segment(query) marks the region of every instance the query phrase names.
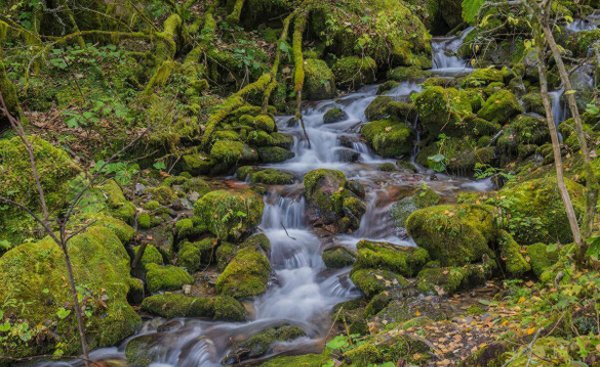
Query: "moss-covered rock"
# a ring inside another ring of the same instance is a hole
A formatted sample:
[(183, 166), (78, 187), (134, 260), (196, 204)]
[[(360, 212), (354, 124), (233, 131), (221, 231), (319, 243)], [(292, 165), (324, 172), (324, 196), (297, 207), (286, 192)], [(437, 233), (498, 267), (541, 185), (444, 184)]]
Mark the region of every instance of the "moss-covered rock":
[(526, 112), (531, 112), (536, 113), (540, 115), (545, 115), (545, 109), (542, 100), (540, 92), (531, 92), (521, 97), (522, 103), (523, 101), (523, 106)]
[[(32, 338), (27, 341), (20, 340), (18, 335), (8, 336), (0, 349), (0, 355), (18, 358), (53, 353), (56, 347), (68, 354), (79, 354), (79, 337), (63, 255), (59, 247), (49, 237), (37, 242), (25, 243), (5, 253), (0, 259), (0, 298), (6, 300), (18, 300), (18, 302), (4, 304), (1, 322), (27, 324)], [(94, 225), (69, 240), (69, 251), (77, 284), (86, 296), (85, 307), (91, 313), (84, 315), (89, 347), (94, 348), (114, 345), (133, 333), (142, 320), (127, 302), (127, 294), (134, 285), (134, 280), (130, 274), (130, 259), (121, 241), (115, 231), (100, 224)], [(43, 338), (45, 328), (39, 331), (35, 325), (46, 325), (59, 336), (61, 340)], [(60, 346), (55, 345), (60, 341)]]
[(194, 224), (194, 220), (191, 218), (182, 218), (175, 223), (175, 227), (178, 239), (194, 238), (202, 233), (202, 228), (200, 228)]
[(205, 195), (196, 202), (194, 207), (195, 217), (208, 231), (212, 233), (220, 239), (240, 239), (243, 235), (252, 231), (260, 222), (264, 206), (262, 198), (257, 194), (251, 191), (216, 190)]
[(320, 100), (333, 98), (336, 94), (336, 87), (334, 74), (329, 67), (323, 60), (311, 58), (304, 60), (304, 68), (305, 76), (303, 92), (303, 97), (308, 100)]
[(218, 241), (213, 238), (206, 238), (199, 241), (193, 242), (186, 241), (181, 244), (178, 253), (177, 260), (177, 264), (185, 268), (190, 272), (196, 272), (204, 265), (212, 264), (215, 256), (214, 256)]
[(353, 267), (353, 269), (384, 269), (408, 277), (414, 276), (429, 260), (429, 256), (427, 252), (424, 248), (401, 246), (390, 244), (373, 242), (365, 240), (360, 240), (357, 245), (357, 251), (358, 255)]
[(400, 66), (389, 70), (387, 74), (388, 79), (399, 82), (410, 81), (419, 81), (427, 78), (432, 75), (430, 71), (424, 70), (419, 67), (404, 67)]
[(383, 291), (394, 289), (401, 289), (406, 287), (410, 284), (405, 278), (388, 270), (374, 269), (360, 269), (352, 272), (351, 277), (352, 282), (369, 298), (370, 298)]
[(322, 255), (323, 260), (325, 264), (328, 268), (343, 268), (349, 266), (353, 264), (355, 260), (355, 255), (346, 248), (341, 246), (337, 246), (325, 250)]
[(225, 365), (230, 365), (239, 363), (245, 360), (259, 357), (268, 353), (276, 342), (284, 342), (289, 341), (307, 335), (300, 327), (292, 325), (283, 325), (268, 328), (253, 335), (242, 341), (238, 341), (233, 344), (229, 353), (221, 362)]
[(260, 366), (262, 367), (321, 367), (331, 360), (329, 356), (321, 354), (304, 354), (306, 355), (292, 356), (286, 356), (276, 357), (267, 361)]
[(412, 150), (412, 143), (413, 131), (407, 124), (388, 119), (383, 120), (373, 121), (364, 125), (361, 129), (361, 134), (374, 150), (378, 154), (384, 157), (397, 157), (405, 155), (409, 155)]
[[(496, 199), (492, 200), (494, 204), (503, 207), (502, 219), (514, 238), (519, 244), (526, 245), (538, 242), (551, 243), (557, 240), (563, 243), (569, 243), (572, 239), (572, 235), (563, 204), (556, 183), (556, 179), (552, 177), (545, 177), (526, 181), (521, 183), (509, 184), (499, 191)], [(564, 179), (577, 216), (581, 217), (584, 212), (585, 202), (583, 187), (569, 179)]]
[(367, 107), (364, 112), (366, 117), (368, 121), (376, 120), (388, 117), (389, 115), (387, 108), (388, 108), (389, 103), (395, 100), (389, 96), (377, 96)]
[(482, 106), (481, 110), (479, 110), (478, 115), (480, 117), (491, 122), (502, 124), (506, 123), (513, 117), (522, 112), (522, 108), (516, 96), (511, 92), (505, 89), (502, 89), (490, 96)]
[(465, 91), (454, 88), (445, 88), (438, 86), (434, 86), (426, 88), (415, 97), (415, 105), (418, 112), (421, 124), (431, 137), (436, 137), (442, 132), (449, 136), (463, 135), (463, 121), (473, 114), (472, 97)]
[(504, 74), (502, 70), (499, 70), (492, 67), (482, 68), (476, 69), (471, 73), (460, 81), (463, 88), (478, 88), (486, 86), (492, 83), (502, 83), (504, 80)]
[(339, 107), (335, 107), (326, 111), (326, 112), (323, 117), (323, 123), (326, 124), (334, 123), (346, 120), (348, 117), (347, 113), (340, 108)]
[(291, 184), (295, 181), (295, 177), (293, 174), (276, 169), (269, 168), (265, 169), (256, 168), (248, 166), (238, 168), (236, 174), (239, 179), (248, 181), (252, 183), (260, 183), (268, 185), (286, 185)]
[(359, 226), (361, 217), (366, 212), (366, 207), (363, 201), (353, 192), (348, 188), (346, 178), (343, 172), (335, 170), (323, 169), (319, 169), (308, 172), (304, 177), (305, 196), (309, 205), (308, 215), (310, 220), (316, 225), (328, 226), (335, 231), (343, 231), (357, 229)]
[[(140, 260), (141, 264), (145, 267), (150, 264), (163, 265), (164, 261), (163, 257), (159, 250), (155, 246), (151, 244), (147, 244), (144, 250), (144, 252)], [(136, 254), (141, 250), (141, 246), (137, 246), (135, 249)]]
[(491, 277), (495, 268), (495, 260), (487, 258), (485, 262), (477, 264), (470, 264), (459, 267), (427, 267), (420, 271), (417, 277), (416, 287), (420, 291), (427, 294), (447, 295), (452, 294), (459, 290), (468, 289), (485, 284), (485, 281)]
[(246, 313), (242, 304), (232, 297), (224, 296), (206, 297), (208, 298), (185, 296), (187, 295), (172, 293), (165, 293), (151, 296), (144, 299), (141, 306), (143, 311), (166, 318), (187, 317), (200, 317), (226, 321), (243, 321), (246, 317)]
[(218, 278), (216, 283), (216, 287), (219, 294), (231, 296), (237, 298), (242, 298), (256, 296), (266, 292), (267, 284), (271, 271), (271, 267), (268, 259), (262, 251), (253, 247), (245, 247), (238, 251)]
[(487, 206), (477, 205), (460, 204), (458, 205), (439, 205), (417, 210), (408, 217), (406, 224), (408, 232), (419, 246), (425, 248), (433, 260), (438, 260), (442, 265), (455, 266), (480, 261), (484, 255), (490, 255), (488, 244), (494, 237), (496, 232), (493, 219), (493, 208)]
[(148, 290), (152, 293), (164, 290), (176, 290), (181, 289), (182, 286), (186, 284), (192, 284), (194, 281), (193, 277), (183, 268), (170, 265), (160, 265), (151, 263), (146, 265), (146, 278)]
[(529, 261), (531, 268), (538, 278), (548, 269), (554, 265), (559, 259), (559, 253), (556, 248), (549, 247), (548, 245), (541, 243), (536, 243), (526, 247), (526, 256)]
[(294, 157), (294, 153), (287, 149), (277, 146), (273, 146), (269, 147), (262, 147), (258, 148), (258, 152), (260, 159), (263, 163), (278, 163), (290, 159)]
[(410, 214), (418, 209), (424, 208), (429, 206), (436, 205), (440, 202), (440, 196), (426, 184), (422, 184), (412, 195), (403, 198), (394, 204), (391, 211), (391, 215), (393, 216), (396, 226), (400, 228), (405, 228), (407, 218)]
[(253, 149), (238, 141), (224, 140), (218, 140), (213, 145), (210, 151), (210, 158), (215, 162), (221, 163), (229, 167), (233, 166), (241, 162), (252, 162), (257, 160), (257, 154)]
[(136, 210), (134, 205), (126, 199), (120, 186), (113, 180), (108, 180), (103, 185), (98, 188), (106, 199), (106, 201), (110, 214), (115, 217), (123, 220), (129, 223), (132, 223)]
[(506, 272), (510, 275), (518, 277), (523, 275), (531, 269), (529, 264), (521, 253), (521, 249), (517, 242), (512, 237), (509, 233), (501, 229), (498, 233), (498, 247), (500, 254), (500, 258), (504, 265)]
[(372, 58), (368, 57), (363, 58), (355, 56), (349, 56), (337, 60), (333, 67), (333, 71), (337, 83), (340, 88), (349, 89), (347, 88), (353, 89), (374, 82), (376, 78), (377, 63)]

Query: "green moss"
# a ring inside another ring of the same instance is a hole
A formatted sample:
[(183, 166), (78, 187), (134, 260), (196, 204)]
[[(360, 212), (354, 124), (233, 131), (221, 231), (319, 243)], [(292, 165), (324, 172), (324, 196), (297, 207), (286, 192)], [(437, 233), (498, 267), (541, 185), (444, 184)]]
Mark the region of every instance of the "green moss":
[(348, 117), (347, 113), (340, 108), (339, 107), (335, 107), (326, 111), (326, 112), (323, 117), (323, 123), (326, 124), (334, 123), (346, 120)]
[(142, 229), (147, 229), (152, 227), (152, 218), (150, 214), (146, 212), (145, 212), (138, 215), (137, 220), (138, 226)]
[(349, 359), (352, 363), (352, 365), (359, 366), (366, 366), (374, 363), (378, 363), (383, 362), (383, 355), (381, 350), (376, 346), (370, 343), (365, 343), (350, 350), (344, 353), (344, 357)]
[(370, 298), (383, 291), (394, 289), (401, 289), (406, 287), (410, 284), (405, 278), (388, 270), (374, 269), (360, 269), (352, 272), (351, 277), (352, 282), (369, 298)]
[(361, 240), (357, 245), (357, 249), (358, 255), (355, 263), (353, 269), (369, 268), (378, 269), (383, 269), (409, 277), (413, 276), (426, 264), (429, 259), (429, 255), (425, 249), (416, 247), (398, 246), (390, 244), (373, 242), (365, 240)]
[(389, 96), (377, 96), (367, 107), (364, 112), (367, 119), (369, 121), (381, 119), (389, 117), (388, 106), (394, 99)]
[(337, 83), (340, 88), (349, 88), (353, 89), (375, 81), (377, 64), (372, 58), (368, 57), (363, 58), (354, 56), (350, 56), (338, 59), (333, 67), (333, 72)]
[(422, 292), (436, 294), (453, 294), (460, 288), (467, 275), (465, 269), (460, 267), (445, 267), (441, 268), (427, 268), (422, 270), (417, 277), (417, 288)]
[(195, 204), (194, 212), (199, 222), (207, 228), (207, 230), (223, 240), (230, 239), (238, 240), (245, 234), (253, 230), (260, 222), (264, 206), (262, 198), (254, 192), (250, 191), (216, 190), (208, 193), (198, 200)]
[(454, 88), (445, 88), (436, 86), (426, 88), (415, 96), (414, 100), (421, 124), (429, 135), (436, 138), (441, 132), (451, 136), (464, 135), (465, 120), (473, 114), (473, 108), (471, 102), (472, 98), (468, 92)]
[(161, 205), (160, 204), (158, 201), (154, 200), (150, 200), (144, 203), (144, 209), (151, 211), (154, 211), (159, 209)]
[(322, 257), (325, 264), (328, 268), (343, 268), (351, 265), (355, 262), (355, 257), (353, 253), (343, 247), (334, 247), (328, 249), (323, 252)]
[[(551, 243), (557, 240), (564, 244), (572, 241), (572, 235), (563, 204), (554, 177), (545, 177), (526, 181), (521, 183), (509, 184), (499, 191), (497, 199), (493, 199), (493, 204), (503, 207), (502, 216), (503, 224), (510, 229), (511, 234), (518, 243), (526, 245), (538, 242)], [(568, 179), (564, 179), (578, 219), (583, 215), (585, 206), (584, 190), (582, 186)]]
[[(164, 261), (162, 254), (158, 250), (154, 245), (148, 244), (145, 248), (142, 256), (140, 260), (142, 265), (145, 267), (149, 264), (153, 264), (162, 265)], [(141, 246), (136, 246), (135, 250), (136, 254), (141, 248)]]
[(254, 118), (253, 125), (256, 129), (259, 129), (267, 132), (270, 133), (274, 131), (276, 126), (274, 120), (271, 116), (262, 114), (258, 115)]
[(106, 199), (106, 202), (110, 211), (110, 214), (129, 223), (132, 223), (136, 210), (134, 205), (126, 199), (120, 186), (113, 180), (109, 180), (98, 188), (104, 195)]
[(491, 122), (503, 124), (507, 123), (511, 118), (522, 112), (522, 108), (518, 100), (514, 94), (507, 90), (503, 89), (493, 94), (486, 100), (478, 114), (478, 116)]
[(223, 296), (219, 296), (208, 298), (186, 296), (181, 294), (167, 293), (150, 296), (144, 299), (141, 306), (143, 311), (166, 318), (187, 317), (198, 317), (209, 318), (213, 320), (234, 321), (244, 321), (246, 317), (244, 307), (238, 301), (231, 297)]
[(500, 70), (496, 69), (492, 67), (476, 69), (466, 77), (462, 79), (461, 84), (462, 88), (479, 88), (488, 85), (492, 83), (498, 82), (502, 83), (504, 80), (504, 73)]
[(229, 365), (242, 362), (243, 360), (260, 357), (268, 353), (272, 348), (274, 343), (290, 341), (299, 337), (307, 335), (299, 326), (284, 325), (268, 328), (257, 333), (242, 341), (234, 342), (229, 353), (221, 362), (225, 365)]
[(194, 222), (192, 218), (182, 218), (175, 223), (175, 227), (177, 234), (178, 239), (188, 238), (192, 238), (202, 233), (201, 229), (194, 225)]
[(379, 85), (377, 91), (377, 95), (381, 95), (386, 93), (399, 86), (400, 82), (393, 80), (389, 80)]
[(490, 254), (488, 243), (493, 239), (495, 232), (493, 217), (493, 208), (486, 206), (461, 204), (459, 205), (439, 205), (417, 210), (408, 217), (406, 224), (408, 232), (419, 246), (427, 250), (433, 260), (438, 260), (444, 265), (462, 265), (481, 260), (484, 254)]
[(249, 158), (246, 153), (247, 149), (242, 142), (233, 141), (227, 140), (219, 140), (214, 143), (210, 151), (210, 157), (216, 162), (222, 163), (228, 166), (236, 165), (240, 161), (244, 161), (244, 158)]
[(278, 163), (290, 159), (294, 157), (294, 153), (287, 149), (277, 146), (270, 147), (264, 147), (258, 148), (258, 152), (260, 159), (263, 163)]
[(193, 175), (197, 175), (208, 174), (216, 164), (214, 160), (210, 157), (203, 153), (190, 153), (182, 156), (181, 163), (181, 168), (183, 171), (191, 173)]
[[(6, 300), (20, 300), (16, 303), (4, 303), (2, 322), (17, 320), (28, 323), (32, 329), (32, 339), (26, 344), (16, 337), (8, 336), (9, 340), (3, 347), (2, 354), (18, 358), (44, 354), (52, 354), (57, 347), (69, 354), (78, 354), (80, 345), (75, 316), (72, 310), (70, 288), (65, 275), (67, 274), (62, 251), (51, 239), (46, 238), (38, 242), (25, 243), (5, 253), (0, 259), (0, 298)], [(69, 240), (69, 251), (77, 284), (90, 298), (89, 307), (91, 314), (84, 315), (89, 348), (114, 345), (133, 333), (141, 322), (140, 318), (127, 302), (127, 294), (134, 282), (130, 274), (130, 259), (123, 245), (114, 231), (97, 223)], [(60, 340), (44, 338), (35, 330), (34, 325), (46, 325), (60, 336)], [(59, 318), (56, 313), (63, 307), (72, 312), (66, 318)], [(61, 341), (61, 347), (55, 344)]]
[(268, 237), (263, 233), (257, 233), (247, 238), (239, 247), (252, 247), (263, 251), (266, 253), (270, 252), (271, 246), (270, 241)]
[(262, 367), (321, 367), (331, 360), (327, 355), (319, 354), (305, 354), (307, 355), (294, 356), (290, 356), (276, 357), (267, 361), (260, 366)]
[(152, 199), (157, 201), (163, 205), (168, 206), (174, 203), (175, 200), (177, 200), (177, 195), (171, 187), (161, 185), (156, 187), (146, 188), (146, 192)]
[(556, 249), (552, 249), (545, 244), (541, 243), (537, 243), (526, 247), (526, 254), (530, 264), (531, 268), (538, 278), (548, 269), (558, 262), (559, 258), (559, 254)]
[(186, 284), (191, 284), (195, 281), (192, 276), (188, 274), (186, 270), (180, 267), (169, 265), (159, 265), (150, 263), (146, 265), (146, 278), (148, 291), (152, 293), (164, 290), (177, 290)]
[(498, 234), (498, 246), (500, 253), (500, 258), (504, 264), (506, 272), (513, 276), (521, 276), (531, 269), (529, 264), (521, 253), (521, 248), (508, 232), (500, 230)]
[(213, 262), (214, 254), (217, 243), (216, 239), (210, 238), (206, 238), (196, 242), (189, 242), (187, 241), (182, 244), (178, 252), (178, 265), (179, 265), (185, 268), (190, 272), (195, 272), (200, 270), (201, 266), (210, 264)]
[(303, 92), (303, 97), (308, 100), (320, 100), (333, 98), (336, 94), (335, 78), (333, 73), (326, 63), (322, 60), (309, 58), (304, 61), (304, 68), (305, 76)]
[(231, 296), (237, 298), (242, 298), (256, 296), (265, 293), (271, 269), (268, 258), (260, 251), (252, 247), (245, 247), (238, 251), (217, 280), (216, 287), (219, 294)]
[(423, 70), (419, 67), (397, 67), (388, 71), (387, 74), (388, 79), (395, 81), (401, 82), (408, 81), (417, 81), (422, 80), (430, 76), (431, 72)]
[(252, 183), (260, 183), (268, 185), (286, 185), (291, 184), (296, 180), (293, 174), (270, 168), (264, 169), (258, 169), (246, 166), (247, 167), (240, 167), (236, 173), (239, 178), (243, 180), (246, 180)]
[(217, 264), (217, 268), (219, 271), (223, 271), (227, 265), (235, 255), (236, 247), (232, 244), (227, 242), (223, 242), (217, 247), (216, 254)]
[(410, 154), (412, 148), (411, 139), (413, 135), (411, 128), (406, 124), (397, 122), (392, 120), (387, 119), (370, 122), (364, 125), (361, 129), (361, 134), (373, 148), (377, 154), (386, 157), (397, 157)]

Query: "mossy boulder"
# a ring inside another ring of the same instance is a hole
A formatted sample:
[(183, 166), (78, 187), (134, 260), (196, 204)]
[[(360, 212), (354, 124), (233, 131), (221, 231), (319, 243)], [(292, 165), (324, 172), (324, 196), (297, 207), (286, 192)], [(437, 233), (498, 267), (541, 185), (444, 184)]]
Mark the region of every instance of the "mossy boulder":
[(146, 278), (148, 291), (152, 293), (160, 291), (181, 289), (184, 284), (192, 284), (194, 281), (193, 277), (183, 268), (170, 265), (160, 265), (151, 263), (146, 265)]
[(197, 226), (192, 218), (182, 218), (175, 223), (175, 228), (178, 239), (188, 239), (196, 237), (202, 233), (203, 229)]
[[(452, 137), (444, 139), (440, 144), (439, 142), (422, 148), (417, 155), (416, 162), (426, 167), (436, 170), (442, 169), (451, 174), (466, 176), (471, 176), (474, 172), (477, 164), (492, 165), (496, 157), (496, 149), (491, 146), (479, 147), (478, 142), (468, 137), (461, 138)], [(444, 165), (440, 168), (438, 162), (434, 158), (438, 153), (442, 155)]]
[(196, 272), (204, 265), (208, 265), (213, 263), (215, 253), (218, 242), (215, 238), (206, 238), (194, 242), (184, 241), (180, 246), (177, 256), (177, 263), (186, 269), (190, 272)]
[[(159, 250), (155, 246), (151, 244), (147, 244), (140, 260), (141, 264), (145, 267), (150, 264), (163, 265), (164, 261), (163, 257)], [(141, 246), (138, 246), (134, 248), (136, 253), (141, 250)]]
[[(545, 177), (508, 185), (498, 192), (498, 197), (492, 202), (503, 207), (503, 220), (510, 230), (511, 234), (519, 244), (526, 245), (538, 242), (551, 243), (558, 240), (562, 243), (568, 243), (572, 241), (572, 235), (560, 194), (554, 177)], [(581, 218), (585, 210), (584, 188), (579, 184), (569, 179), (564, 179), (577, 216)]]
[(431, 263), (421, 270), (417, 276), (416, 286), (419, 291), (427, 294), (448, 295), (460, 290), (464, 290), (483, 285), (486, 281), (492, 277), (496, 268), (496, 261), (490, 257), (484, 256), (483, 261), (478, 263), (469, 264), (462, 266), (452, 266), (440, 267), (439, 262)]
[(467, 264), (481, 260), (484, 255), (490, 255), (490, 249), (488, 245), (494, 238), (496, 232), (493, 217), (493, 208), (482, 205), (459, 204), (457, 205), (439, 205), (417, 210), (408, 217), (406, 225), (408, 232), (419, 246), (425, 248), (433, 260), (438, 260), (443, 266), (453, 266)]
[(526, 257), (533, 271), (538, 278), (548, 269), (558, 262), (559, 258), (559, 253), (556, 247), (551, 247), (545, 244), (541, 243), (536, 243), (526, 247)]
[(403, 198), (396, 202), (392, 208), (391, 213), (397, 227), (402, 228), (406, 227), (406, 220), (410, 214), (418, 209), (424, 208), (429, 206), (436, 205), (440, 202), (440, 195), (438, 194), (426, 184), (422, 184), (412, 195)]
[(370, 57), (364, 57), (350, 56), (338, 59), (333, 67), (333, 71), (337, 83), (340, 88), (347, 89), (353, 89), (374, 82), (376, 78), (377, 63)]
[(271, 351), (275, 343), (289, 341), (306, 335), (302, 328), (292, 325), (283, 325), (268, 328), (253, 335), (242, 341), (236, 341), (231, 347), (231, 349), (221, 362), (225, 365), (229, 365), (236, 364), (248, 359), (257, 358), (266, 354)]
[(218, 278), (216, 284), (217, 291), (222, 295), (228, 295), (237, 298), (245, 298), (259, 295), (265, 292), (267, 288), (267, 284), (271, 271), (271, 267), (268, 259), (261, 250), (253, 247), (246, 247), (239, 250), (232, 259)]
[(401, 66), (389, 70), (387, 73), (387, 78), (393, 81), (401, 82), (410, 81), (419, 81), (427, 78), (433, 74), (430, 71), (424, 70), (419, 67), (407, 67)]
[(523, 101), (523, 106), (526, 112), (531, 112), (536, 113), (540, 115), (545, 115), (545, 109), (542, 100), (540, 92), (531, 92), (521, 97), (522, 103)]
[(415, 96), (415, 105), (418, 112), (421, 124), (428, 134), (433, 137), (437, 137), (442, 132), (449, 136), (463, 135), (462, 122), (473, 114), (472, 97), (465, 91), (454, 88), (444, 88), (437, 85), (432, 87), (427, 87)]
[(352, 282), (364, 293), (366, 297), (370, 298), (383, 291), (395, 289), (402, 289), (408, 287), (409, 283), (405, 278), (388, 270), (376, 269), (360, 269), (352, 272), (351, 277)]
[(212, 159), (209, 155), (199, 152), (191, 153), (183, 155), (180, 162), (179, 167), (182, 171), (187, 172), (193, 175), (202, 175), (210, 173), (216, 165), (216, 161)]
[(227, 167), (231, 167), (239, 163), (256, 161), (258, 157), (256, 151), (239, 141), (223, 140), (218, 140), (212, 145), (210, 152), (210, 157), (213, 161), (224, 165)]
[(507, 273), (512, 276), (518, 277), (523, 275), (531, 269), (529, 264), (521, 252), (521, 248), (517, 242), (512, 237), (509, 233), (501, 229), (498, 234), (498, 247), (500, 255), (500, 259), (502, 262)]
[(276, 169), (269, 168), (265, 169), (256, 168), (248, 166), (238, 168), (236, 174), (239, 179), (248, 181), (252, 183), (259, 183), (269, 185), (285, 185), (292, 184), (295, 180), (295, 176), (290, 173)]
[(463, 88), (478, 88), (486, 86), (493, 83), (503, 83), (504, 79), (504, 71), (496, 69), (492, 67), (482, 68), (476, 69), (471, 73), (460, 81)]
[[(53, 353), (57, 348), (70, 355), (80, 354), (77, 326), (62, 250), (49, 237), (36, 242), (25, 243), (5, 253), (0, 259), (0, 298), (6, 300), (18, 300), (18, 303), (6, 303), (3, 307), (3, 317), (0, 321), (13, 325), (29, 324), (31, 340), (23, 341), (17, 336), (8, 336), (0, 349), (0, 355), (20, 358)], [(73, 237), (69, 242), (69, 252), (77, 285), (86, 293), (86, 307), (91, 313), (84, 316), (89, 348), (95, 348), (114, 345), (133, 333), (142, 321), (127, 301), (127, 294), (136, 284), (130, 273), (130, 259), (117, 232), (100, 224), (100, 222)], [(44, 330), (38, 331), (37, 325), (47, 325), (60, 339), (46, 339)]]
[(335, 107), (326, 111), (326, 112), (323, 117), (323, 123), (326, 124), (336, 123), (348, 119), (348, 117), (347, 113), (340, 108), (339, 107)]
[(352, 269), (384, 269), (408, 277), (414, 276), (429, 260), (429, 256), (427, 252), (424, 248), (404, 246), (400, 246), (386, 243), (362, 240), (357, 243), (357, 258)]
[(389, 116), (388, 109), (388, 105), (395, 100), (389, 96), (377, 96), (367, 107), (364, 112), (366, 117), (368, 121), (376, 120), (388, 117)]
[(491, 95), (484, 103), (478, 113), (478, 117), (494, 123), (505, 124), (513, 117), (522, 112), (523, 110), (516, 96), (511, 92), (505, 89), (502, 89)]
[(304, 60), (304, 68), (305, 76), (303, 92), (303, 98), (310, 100), (320, 100), (333, 98), (336, 94), (336, 87), (334, 74), (329, 67), (323, 60), (311, 58)]
[(187, 317), (199, 317), (225, 321), (244, 321), (246, 318), (246, 312), (242, 304), (234, 298), (226, 296), (204, 297), (194, 297), (173, 293), (165, 293), (151, 296), (144, 299), (141, 306), (142, 310), (149, 313), (166, 318)]
[(262, 147), (258, 148), (258, 152), (260, 159), (263, 163), (277, 163), (285, 161), (294, 157), (294, 153), (287, 149), (279, 146), (271, 146), (267, 147)]
[(120, 186), (113, 180), (108, 180), (101, 186), (98, 189), (105, 198), (110, 214), (115, 217), (123, 220), (131, 224), (135, 215), (136, 209), (134, 205), (126, 199)]
[(230, 239), (235, 240), (240, 239), (243, 235), (251, 232), (260, 222), (264, 206), (263, 200), (259, 195), (252, 191), (217, 190), (208, 193), (201, 198), (195, 203), (194, 210), (196, 220), (200, 223), (210, 232), (220, 239), (225, 240)]
[[(65, 151), (55, 147), (50, 143), (36, 136), (27, 136), (33, 149), (42, 187), (45, 193), (48, 209), (53, 212), (65, 206), (69, 197), (69, 181), (76, 177), (80, 170), (79, 166), (73, 161)], [(27, 151), (24, 145), (18, 137), (7, 139), (0, 139), (0, 195), (32, 209), (39, 214), (41, 210), (36, 192), (34, 178)], [(35, 232), (37, 232), (37, 224), (26, 214), (13, 205), (7, 205), (3, 203), (0, 207), (0, 242), (6, 241), (12, 246), (16, 246), (28, 238), (34, 237)]]
[(366, 209), (364, 202), (350, 189), (350, 185), (347, 180), (343, 172), (335, 170), (323, 169), (319, 169), (308, 172), (304, 177), (305, 196), (307, 200), (309, 208), (308, 212), (309, 220), (316, 225), (322, 226), (326, 226), (334, 231), (344, 231), (357, 229), (360, 224), (360, 220)]
[(385, 157), (397, 157), (409, 155), (413, 147), (412, 145), (413, 131), (407, 124), (390, 119), (374, 121), (365, 124), (361, 129), (361, 134), (378, 155)]
[(340, 246), (336, 246), (325, 250), (322, 255), (323, 260), (325, 264), (328, 268), (343, 268), (349, 266), (353, 264), (355, 260), (355, 255), (350, 251), (344, 247)]

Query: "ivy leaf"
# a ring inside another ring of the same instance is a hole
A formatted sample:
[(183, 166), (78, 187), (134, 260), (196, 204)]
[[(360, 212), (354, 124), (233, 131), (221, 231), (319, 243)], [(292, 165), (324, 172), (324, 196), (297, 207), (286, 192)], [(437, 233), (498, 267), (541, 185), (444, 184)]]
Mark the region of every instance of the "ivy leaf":
[(329, 341), (325, 346), (329, 349), (340, 349), (349, 346), (349, 345), (348, 341), (344, 335), (339, 335)]
[(71, 311), (71, 310), (66, 309), (62, 307), (61, 308), (60, 307), (56, 313), (57, 317), (61, 320), (63, 320), (70, 315)]
[(479, 11), (485, 1), (486, 0), (463, 0), (462, 5), (462, 16), (464, 20), (468, 23), (473, 25), (479, 13)]

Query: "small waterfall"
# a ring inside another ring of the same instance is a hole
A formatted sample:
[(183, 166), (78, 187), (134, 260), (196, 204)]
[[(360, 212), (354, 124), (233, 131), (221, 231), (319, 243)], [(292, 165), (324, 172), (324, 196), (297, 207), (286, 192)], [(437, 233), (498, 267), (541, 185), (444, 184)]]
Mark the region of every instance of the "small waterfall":
[(568, 110), (562, 100), (562, 97), (564, 93), (564, 88), (559, 90), (552, 91), (548, 93), (551, 100), (552, 107), (552, 111), (554, 122), (558, 129), (559, 124), (566, 120), (568, 117)]
[(432, 59), (433, 66), (432, 70), (441, 72), (452, 73), (463, 72), (471, 70), (467, 65), (467, 61), (456, 56), (456, 53), (463, 43), (468, 34), (475, 28), (469, 27), (456, 37), (441, 37), (432, 39), (433, 61)]

